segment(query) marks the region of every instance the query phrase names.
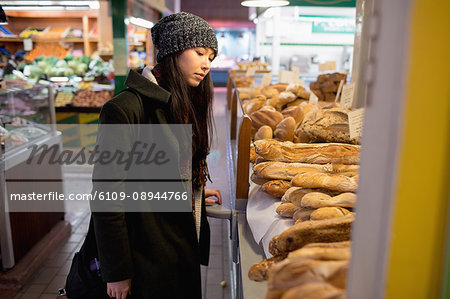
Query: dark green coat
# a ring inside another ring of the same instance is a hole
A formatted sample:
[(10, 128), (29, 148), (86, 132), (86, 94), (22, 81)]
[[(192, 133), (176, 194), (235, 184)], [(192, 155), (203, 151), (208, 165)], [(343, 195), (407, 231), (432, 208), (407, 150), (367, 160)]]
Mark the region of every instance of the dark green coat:
[[(209, 225), (206, 218), (205, 204), (203, 192), (200, 242), (197, 241), (194, 219), (192, 212), (140, 213), (107, 213), (93, 212), (92, 216), (99, 255), (102, 277), (105, 282), (113, 282), (132, 278), (132, 298), (201, 298), (201, 287), (200, 264), (208, 265), (210, 236)], [(133, 92), (124, 91), (109, 101), (103, 106), (100, 116), (100, 125), (98, 141), (102, 141), (101, 124), (164, 124), (168, 123), (170, 93), (141, 75), (134, 71), (130, 71), (125, 84), (139, 93), (141, 102)]]

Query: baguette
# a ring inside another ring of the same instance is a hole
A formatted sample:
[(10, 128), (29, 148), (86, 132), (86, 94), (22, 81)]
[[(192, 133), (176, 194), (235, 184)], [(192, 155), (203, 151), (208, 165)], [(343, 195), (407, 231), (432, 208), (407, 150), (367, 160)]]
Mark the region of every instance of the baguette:
[(351, 247), (351, 241), (342, 241), (338, 242), (320, 243), (310, 243), (304, 246), (303, 248), (347, 248)]
[(300, 207), (301, 207), (301, 202), (303, 197), (307, 194), (313, 192), (318, 192), (326, 194), (332, 196), (337, 195), (337, 193), (329, 190), (323, 189), (315, 189), (298, 187), (292, 186), (292, 187), (288, 189), (285, 193), (282, 198), (282, 202), (290, 202)]
[(268, 181), (262, 185), (262, 190), (268, 194), (275, 197), (280, 198), (284, 195), (287, 190), (291, 187), (291, 183), (289, 181), (281, 180), (271, 180), (269, 181)]
[[(318, 192), (311, 192), (302, 197), (301, 204), (302, 207), (311, 208), (337, 207), (354, 208), (356, 203), (356, 194), (348, 192), (337, 195), (332, 197), (330, 195)], [(344, 209), (342, 212), (348, 211)]]
[[(268, 160), (284, 162), (316, 163), (323, 164), (329, 163), (350, 164), (359, 164), (360, 146), (356, 145), (332, 143), (318, 144), (310, 144), (286, 142), (279, 142), (275, 140), (260, 140), (255, 142), (255, 149), (258, 154)], [(254, 114), (260, 112), (261, 110), (254, 113)]]
[(274, 179), (291, 180), (298, 174), (307, 172), (310, 173), (325, 173), (338, 174), (336, 173), (354, 174), (356, 175), (359, 169), (359, 165), (350, 165), (328, 164), (321, 164), (299, 163), (290, 163), (271, 161), (264, 162), (254, 161), (259, 163), (253, 165), (254, 172), (263, 177), (267, 179)]
[(253, 165), (253, 171), (260, 176), (264, 178), (269, 179), (276, 180), (274, 179), (283, 180), (292, 180), (297, 174), (307, 172), (317, 172), (326, 171), (326, 169), (331, 169), (330, 165), (311, 164), (301, 163), (288, 163), (272, 162), (264, 162)]
[(250, 157), (249, 159), (250, 163), (254, 163), (258, 155), (256, 153), (255, 148), (253, 144), (251, 144), (250, 147)]
[(351, 247), (335, 248), (320, 248), (314, 247), (310, 248), (304, 247), (297, 250), (290, 252), (287, 257), (288, 259), (301, 258), (305, 258), (317, 260), (349, 260), (351, 255)]
[(333, 191), (346, 192), (355, 192), (357, 188), (357, 184), (355, 180), (349, 177), (343, 175), (323, 173), (304, 172), (298, 174), (293, 178), (291, 182), (293, 186), (308, 188), (319, 188), (328, 189)]
[(306, 299), (346, 299), (345, 290), (335, 287), (329, 283), (323, 282), (314, 282), (302, 284), (293, 288), (292, 288), (285, 292), (281, 299), (299, 299), (297, 298)]
[(250, 178), (252, 182), (258, 185), (262, 185), (267, 182), (268, 182), (268, 180), (254, 173), (253, 172)]
[(262, 281), (267, 280), (268, 274), (268, 270), (276, 263), (281, 261), (287, 257), (283, 255), (281, 256), (277, 256), (269, 258), (254, 264), (250, 269), (249, 268), (248, 275), (249, 279), (256, 281)]
[(292, 288), (306, 283), (317, 282), (325, 282), (331, 276), (346, 264), (348, 264), (348, 261), (323, 261), (298, 258), (293, 260), (286, 259), (273, 265), (268, 272), (268, 280), (267, 284), (268, 290), (266, 298), (280, 298), (287, 291)]
[(310, 220), (315, 221), (319, 220), (330, 219), (340, 217), (342, 217), (352, 212), (344, 208), (338, 207), (321, 207), (323, 208), (319, 208), (310, 214)]
[(278, 96), (280, 93), (277, 89), (270, 86), (265, 86), (267, 87), (263, 87), (261, 90), (262, 95), (266, 96), (266, 98), (270, 98), (276, 96)]
[(277, 214), (281, 216), (281, 217), (292, 218), (294, 213), (301, 208), (291, 203), (281, 203), (276, 209)]
[(351, 226), (354, 220), (354, 216), (350, 214), (343, 217), (316, 221), (309, 221), (301, 222), (289, 228), (282, 233), (272, 238), (269, 245), (269, 251), (273, 256), (281, 255), (300, 248), (309, 243), (318, 242), (337, 242), (350, 240)]
[(303, 208), (299, 208), (299, 209), (295, 211), (292, 217), (294, 221), (299, 222), (308, 221), (310, 220), (310, 216), (315, 209)]

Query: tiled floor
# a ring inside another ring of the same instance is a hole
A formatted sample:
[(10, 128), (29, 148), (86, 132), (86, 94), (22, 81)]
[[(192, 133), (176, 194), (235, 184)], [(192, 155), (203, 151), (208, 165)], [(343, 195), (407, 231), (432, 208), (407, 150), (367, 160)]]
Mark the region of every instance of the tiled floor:
[[(40, 298), (45, 299), (55, 299), (57, 290), (64, 286), (66, 277), (69, 270), (74, 253), (80, 248), (86, 234), (89, 221), (89, 213), (88, 206), (84, 203), (66, 206), (66, 220), (72, 224), (72, 232), (69, 238), (60, 247), (55, 249), (54, 252), (26, 286), (13, 298), (30, 299)], [(201, 270), (202, 276), (202, 292), (204, 298), (209, 299), (231, 298), (230, 291), (229, 239), (229, 221), (225, 220), (209, 218), (211, 230), (211, 244), (210, 265), (206, 267), (202, 266)], [(225, 143), (226, 137), (225, 130), (227, 126), (225, 121), (226, 93), (225, 88), (216, 88), (214, 110), (216, 126), (216, 136), (209, 160), (209, 165), (213, 183), (206, 187), (220, 189), (223, 197), (228, 199), (229, 195), (226, 166), (226, 148)], [(90, 168), (86, 167), (65, 169), (65, 193), (81, 193), (90, 192), (91, 187), (90, 176)]]

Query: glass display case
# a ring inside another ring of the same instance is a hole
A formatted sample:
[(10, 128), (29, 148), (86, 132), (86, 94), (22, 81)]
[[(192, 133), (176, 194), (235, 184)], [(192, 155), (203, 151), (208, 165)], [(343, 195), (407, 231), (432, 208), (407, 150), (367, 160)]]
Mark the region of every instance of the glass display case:
[[(38, 85), (15, 88), (0, 92), (0, 233), (1, 264), (3, 269), (11, 269), (18, 260), (25, 256), (28, 251), (48, 233), (55, 224), (64, 219), (64, 212), (38, 212), (32, 209), (18, 212), (13, 210), (9, 202), (10, 194), (18, 192), (44, 192), (55, 191), (63, 193), (61, 165), (45, 163), (31, 163), (27, 161), (34, 145), (40, 146), (44, 145), (48, 146), (57, 145), (61, 150), (61, 134), (56, 129), (54, 102), (52, 86)], [(43, 173), (51, 175), (55, 180), (51, 187), (52, 190), (46, 190), (40, 182)]]

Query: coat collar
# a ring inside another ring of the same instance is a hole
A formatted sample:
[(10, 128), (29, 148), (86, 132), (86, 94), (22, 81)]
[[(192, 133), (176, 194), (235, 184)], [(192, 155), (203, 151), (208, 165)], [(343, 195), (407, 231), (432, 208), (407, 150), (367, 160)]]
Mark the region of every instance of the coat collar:
[[(168, 104), (169, 99), (171, 94), (166, 90), (153, 82), (152, 82), (151, 78), (147, 78), (137, 72), (133, 70), (130, 70), (124, 85), (134, 89), (146, 97), (153, 99), (165, 104)], [(148, 72), (146, 72), (146, 73), (148, 77)]]

